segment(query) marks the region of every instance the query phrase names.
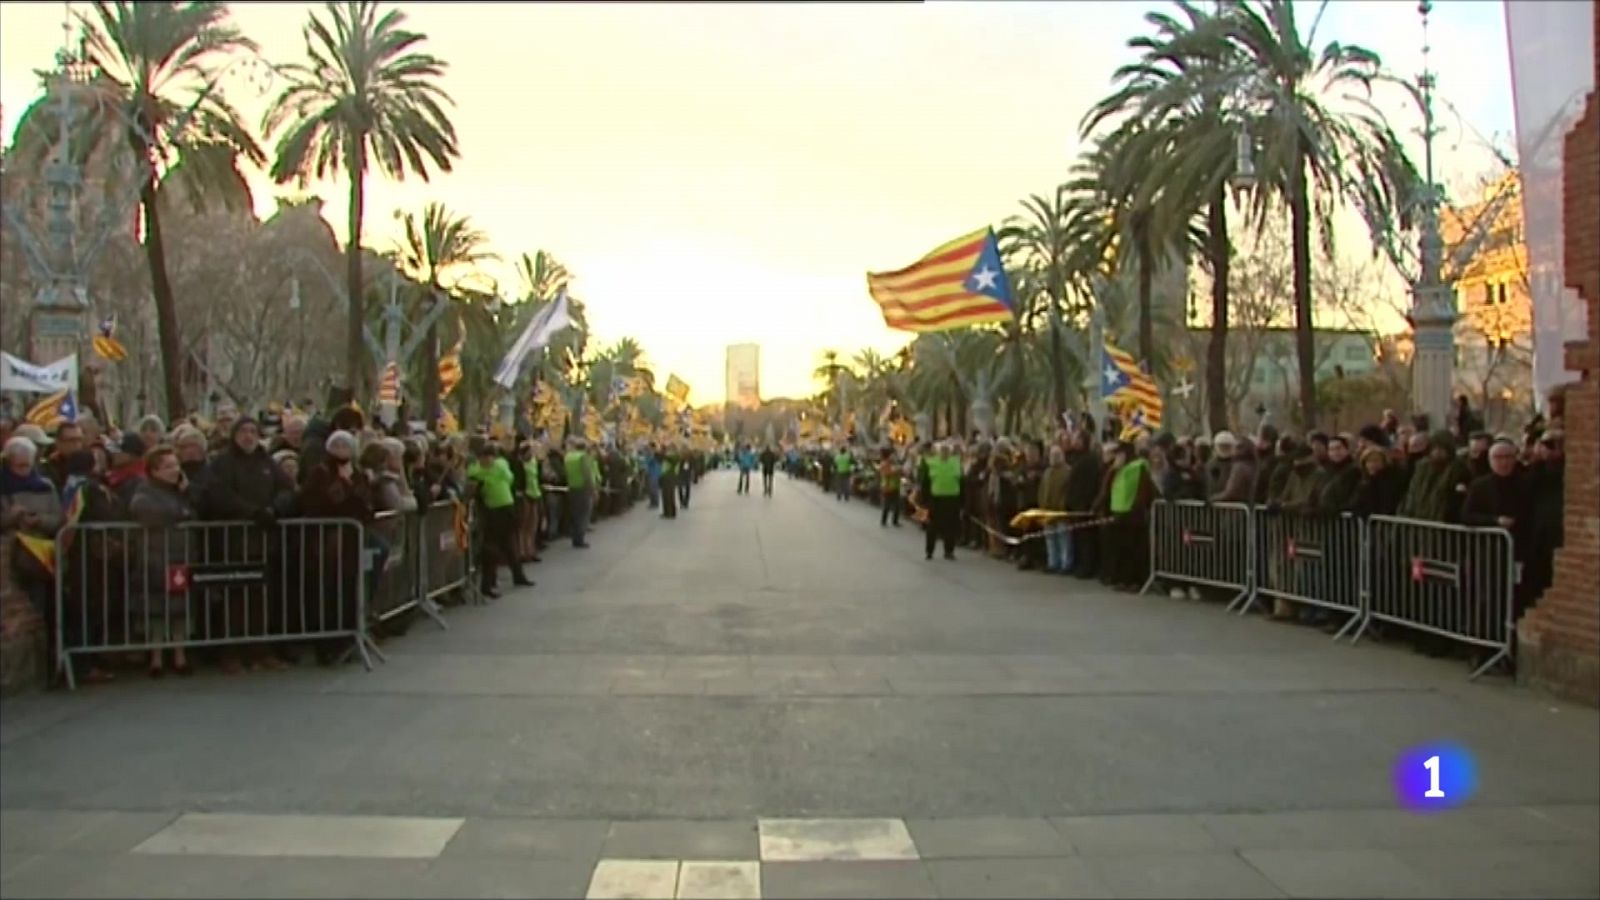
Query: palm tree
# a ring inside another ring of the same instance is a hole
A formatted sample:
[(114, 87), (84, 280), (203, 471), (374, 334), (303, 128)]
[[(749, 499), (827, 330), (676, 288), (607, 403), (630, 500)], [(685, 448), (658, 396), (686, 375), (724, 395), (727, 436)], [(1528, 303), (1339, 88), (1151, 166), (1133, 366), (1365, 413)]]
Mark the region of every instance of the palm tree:
[[(1050, 199), (1034, 193), (1022, 201), (1024, 213), (1011, 218), (997, 235), (1007, 257), (1022, 256), (1025, 261), (1024, 273), (1030, 276), (1025, 283), (1026, 290), (1016, 292), (1019, 304), (1032, 307), (1036, 298), (1041, 300), (1048, 320), (1050, 364), (1053, 382), (1050, 391), (1057, 415), (1066, 411), (1065, 365), (1062, 353), (1062, 308), (1067, 302), (1067, 291), (1075, 258), (1080, 254), (1078, 243), (1082, 233), (1074, 227), (1078, 220), (1069, 185), (1059, 185)], [(1019, 309), (1018, 323), (1028, 317)]]
[(1141, 53), (1138, 61), (1119, 68), (1112, 78), (1119, 88), (1095, 105), (1082, 123), (1085, 133), (1113, 117), (1126, 116), (1140, 123), (1147, 148), (1138, 155), (1144, 160), (1141, 190), (1147, 194), (1156, 186), (1156, 215), (1185, 233), (1171, 235), (1177, 245), (1204, 259), (1211, 274), (1212, 316), (1205, 375), (1208, 423), (1213, 431), (1228, 427), (1226, 373), (1231, 247), (1228, 235), (1228, 185), (1237, 173), (1236, 139), (1244, 128), (1227, 104), (1238, 93), (1242, 75), (1235, 46), (1207, 35), (1215, 19), (1193, 4), (1179, 2), (1182, 19), (1156, 12), (1145, 17), (1156, 33), (1128, 40), (1129, 47)]
[[(1271, 193), (1284, 200), (1290, 210), (1300, 405), (1307, 428), (1316, 427), (1316, 360), (1311, 285), (1311, 233), (1314, 219), (1326, 255), (1332, 255), (1333, 216), (1340, 202), (1366, 203), (1368, 226), (1376, 231), (1394, 227), (1390, 210), (1370, 208), (1400, 194), (1404, 186), (1392, 183), (1415, 170), (1382, 114), (1362, 100), (1383, 77), (1380, 56), (1362, 47), (1331, 42), (1316, 49), (1316, 30), (1328, 0), (1322, 3), (1309, 31), (1302, 37), (1292, 0), (1236, 1), (1200, 30), (1202, 38), (1228, 44), (1236, 51), (1252, 117), (1260, 136), (1258, 169), (1268, 190), (1257, 194), (1258, 205)], [(1341, 95), (1355, 100), (1346, 107), (1336, 107), (1332, 101)], [(1391, 186), (1385, 190), (1372, 190), (1374, 184)]]
[[(455, 284), (445, 285), (442, 279), (496, 257), (487, 248), (488, 236), (472, 224), (469, 217), (455, 215), (439, 203), (427, 203), (420, 216), (414, 213), (403, 216), (403, 237), (400, 253), (402, 266), (425, 287), (425, 294), (435, 302), (447, 297)], [(436, 320), (429, 326), (422, 343), (421, 375), (423, 383), (422, 417), (431, 424), (438, 414), (440, 386), (438, 370), (439, 346)]]
[(90, 126), (112, 124), (121, 132), (98, 136), (123, 142), (137, 169), (146, 258), (155, 305), (168, 418), (175, 422), (188, 412), (183, 394), (183, 364), (174, 294), (167, 268), (160, 212), (165, 189), (183, 183), (192, 202), (219, 201), (228, 206), (250, 203), (228, 184), (237, 184), (236, 158), (241, 155), (258, 165), (265, 158), (238, 112), (215, 86), (226, 60), (239, 52), (253, 52), (257, 46), (230, 23), (226, 4), (210, 2), (122, 2), (96, 2), (93, 17), (81, 17), (89, 60), (100, 74), (90, 83), (101, 115), (94, 116)]
[(351, 0), (326, 4), (326, 20), (312, 13), (303, 33), (308, 62), (283, 66), (279, 71), (289, 84), (265, 115), (264, 132), (279, 135), (271, 175), (276, 182), (304, 184), (342, 171), (349, 179), (350, 202), (348, 218), (346, 377), (353, 390), (362, 376), (362, 266), (360, 240), (365, 204), (365, 179), (373, 163), (384, 176), (400, 180), (412, 174), (427, 180), (430, 166), (446, 173), (459, 153), (455, 131), (445, 109), (452, 101), (438, 84), (447, 64), (418, 49), (426, 36), (403, 28), (406, 16), (397, 9), (381, 14), (376, 0)]

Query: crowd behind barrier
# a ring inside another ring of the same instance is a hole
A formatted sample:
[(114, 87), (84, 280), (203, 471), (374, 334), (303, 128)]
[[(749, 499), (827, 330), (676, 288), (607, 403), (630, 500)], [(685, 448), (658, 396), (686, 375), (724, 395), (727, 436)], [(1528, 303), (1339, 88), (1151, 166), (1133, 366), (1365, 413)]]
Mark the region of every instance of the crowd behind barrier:
[[(972, 435), (906, 445), (866, 445), (854, 439), (789, 449), (784, 464), (791, 478), (810, 479), (840, 502), (863, 497), (879, 506), (882, 527), (899, 526), (903, 516), (924, 526), (926, 556), (933, 559), (936, 533), (953, 526), (955, 545), (1015, 563), (1019, 569), (1090, 578), (1127, 593), (1162, 589), (1176, 598), (1216, 600), (1240, 615), (1255, 611), (1312, 626), (1352, 643), (1373, 634), (1409, 641), (1428, 655), (1466, 655), (1472, 679), (1499, 665), (1514, 666), (1516, 623), (1551, 582), (1553, 553), (1561, 546), (1564, 463), (1560, 420), (1536, 417), (1518, 438), (1484, 432), (1469, 407), (1461, 404), (1451, 430), (1431, 430), (1424, 416), (1404, 424), (1393, 413), (1353, 434), (1286, 435), (1264, 424), (1254, 436), (1186, 436), (1124, 428), (1113, 419), (1100, 428), (1085, 414), (1047, 438)], [(946, 476), (945, 509), (955, 504), (957, 522), (938, 523), (928, 461), (937, 457)], [(954, 485), (948, 475), (952, 458), (959, 468)]]
[[(285, 668), (309, 651), (323, 664), (384, 659), (378, 644), (423, 617), (447, 629), (443, 607), (497, 598), (497, 569), (510, 568), (516, 585), (534, 585), (523, 569), (552, 541), (566, 537), (581, 548), (590, 521), (616, 515), (656, 492), (660, 468), (668, 462), (690, 483), (704, 471), (704, 456), (680, 443), (624, 447), (486, 433), (445, 435), (372, 429), (358, 409), (342, 406), (326, 416), (285, 415), (271, 425), (228, 409), (213, 423), (186, 422), (170, 430), (153, 415), (126, 431), (103, 429), (89, 416), (44, 427), (0, 418), (0, 529), (10, 580), (45, 627), (50, 671), (69, 687), (116, 678), (116, 669), (145, 658), (150, 676), (191, 674), (190, 649), (230, 671)], [(7, 629), (29, 618), (7, 615)]]

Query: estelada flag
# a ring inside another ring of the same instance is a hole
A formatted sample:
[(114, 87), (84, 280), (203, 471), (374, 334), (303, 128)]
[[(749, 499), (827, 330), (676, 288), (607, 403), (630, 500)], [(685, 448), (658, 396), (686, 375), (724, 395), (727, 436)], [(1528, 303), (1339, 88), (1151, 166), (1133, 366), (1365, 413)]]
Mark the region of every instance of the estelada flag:
[(77, 418), (77, 408), (71, 389), (63, 389), (42, 399), (28, 409), (25, 415), (25, 421), (38, 426), (48, 433), (67, 422), (75, 422)]
[(117, 324), (115, 313), (100, 321), (99, 334), (92, 338), (92, 345), (97, 355), (111, 362), (120, 362), (126, 360), (128, 354), (126, 349), (115, 336)]
[(1015, 303), (993, 230), (986, 228), (940, 246), (910, 266), (898, 270), (867, 275), (868, 291), (881, 308), (886, 326), (910, 332), (934, 332), (980, 324), (1012, 321)]

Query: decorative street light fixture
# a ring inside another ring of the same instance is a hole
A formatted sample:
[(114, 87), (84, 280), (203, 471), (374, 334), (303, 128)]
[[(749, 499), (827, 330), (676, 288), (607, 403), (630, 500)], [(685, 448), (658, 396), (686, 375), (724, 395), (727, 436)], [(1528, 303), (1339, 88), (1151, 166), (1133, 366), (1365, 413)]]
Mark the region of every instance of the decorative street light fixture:
[(1442, 276), (1444, 245), (1439, 222), (1440, 192), (1434, 178), (1433, 140), (1441, 132), (1435, 122), (1433, 103), (1434, 75), (1429, 67), (1428, 23), (1432, 7), (1431, 0), (1421, 0), (1417, 8), (1422, 20), (1423, 36), (1423, 70), (1417, 81), (1417, 96), (1423, 117), (1424, 177), (1419, 243), (1419, 268), (1412, 292), (1412, 304), (1408, 318), (1413, 329), (1412, 392), (1413, 407), (1437, 423), (1446, 421), (1450, 407), (1454, 370), (1454, 326), (1458, 317), (1454, 287)]

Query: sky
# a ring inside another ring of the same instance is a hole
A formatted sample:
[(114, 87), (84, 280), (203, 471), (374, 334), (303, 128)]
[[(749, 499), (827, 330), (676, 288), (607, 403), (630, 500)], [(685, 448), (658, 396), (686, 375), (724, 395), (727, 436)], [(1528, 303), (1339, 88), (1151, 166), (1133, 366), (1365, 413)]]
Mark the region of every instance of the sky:
[[(910, 336), (887, 329), (865, 288), (864, 272), (902, 267), (948, 239), (1006, 219), (1029, 193), (1046, 193), (1065, 178), (1079, 148), (1077, 125), (1087, 107), (1107, 92), (1115, 66), (1133, 58), (1124, 41), (1144, 30), (1143, 14), (1169, 4), (1132, 2), (992, 2), (913, 4), (402, 4), (410, 27), (428, 35), (427, 50), (446, 60), (462, 157), (450, 174), (400, 183), (369, 176), (364, 244), (389, 248), (399, 233), (393, 214), (436, 201), (471, 217), (507, 261), (543, 248), (568, 265), (597, 339), (639, 339), (660, 380), (674, 372), (690, 384), (695, 404), (722, 401), (725, 346), (743, 341), (761, 344), (763, 396), (809, 396), (822, 350), (899, 349)], [(1434, 65), (1446, 111), (1440, 158), (1441, 180), (1488, 165), (1483, 138), (1509, 146), (1513, 117), (1502, 4), (1488, 0), (1438, 0), (1433, 15)], [(40, 94), (35, 70), (49, 66), (62, 37), (63, 3), (0, 3), (0, 97), (6, 142), (18, 116)], [(1319, 25), (1318, 40), (1363, 44), (1402, 74), (1420, 72), (1421, 27), (1412, 0), (1335, 0)], [(272, 63), (303, 58), (302, 26), (312, 5), (233, 3), (233, 17)], [(344, 183), (312, 184), (342, 241), (348, 189)], [(227, 82), (237, 105), (256, 123), (268, 102), (238, 79)], [(1398, 129), (1420, 119), (1399, 95), (1380, 101)], [(251, 171), (259, 213), (269, 212), (280, 189)], [(1307, 24), (1318, 7), (1300, 3)], [(490, 268), (508, 284), (510, 267)]]

